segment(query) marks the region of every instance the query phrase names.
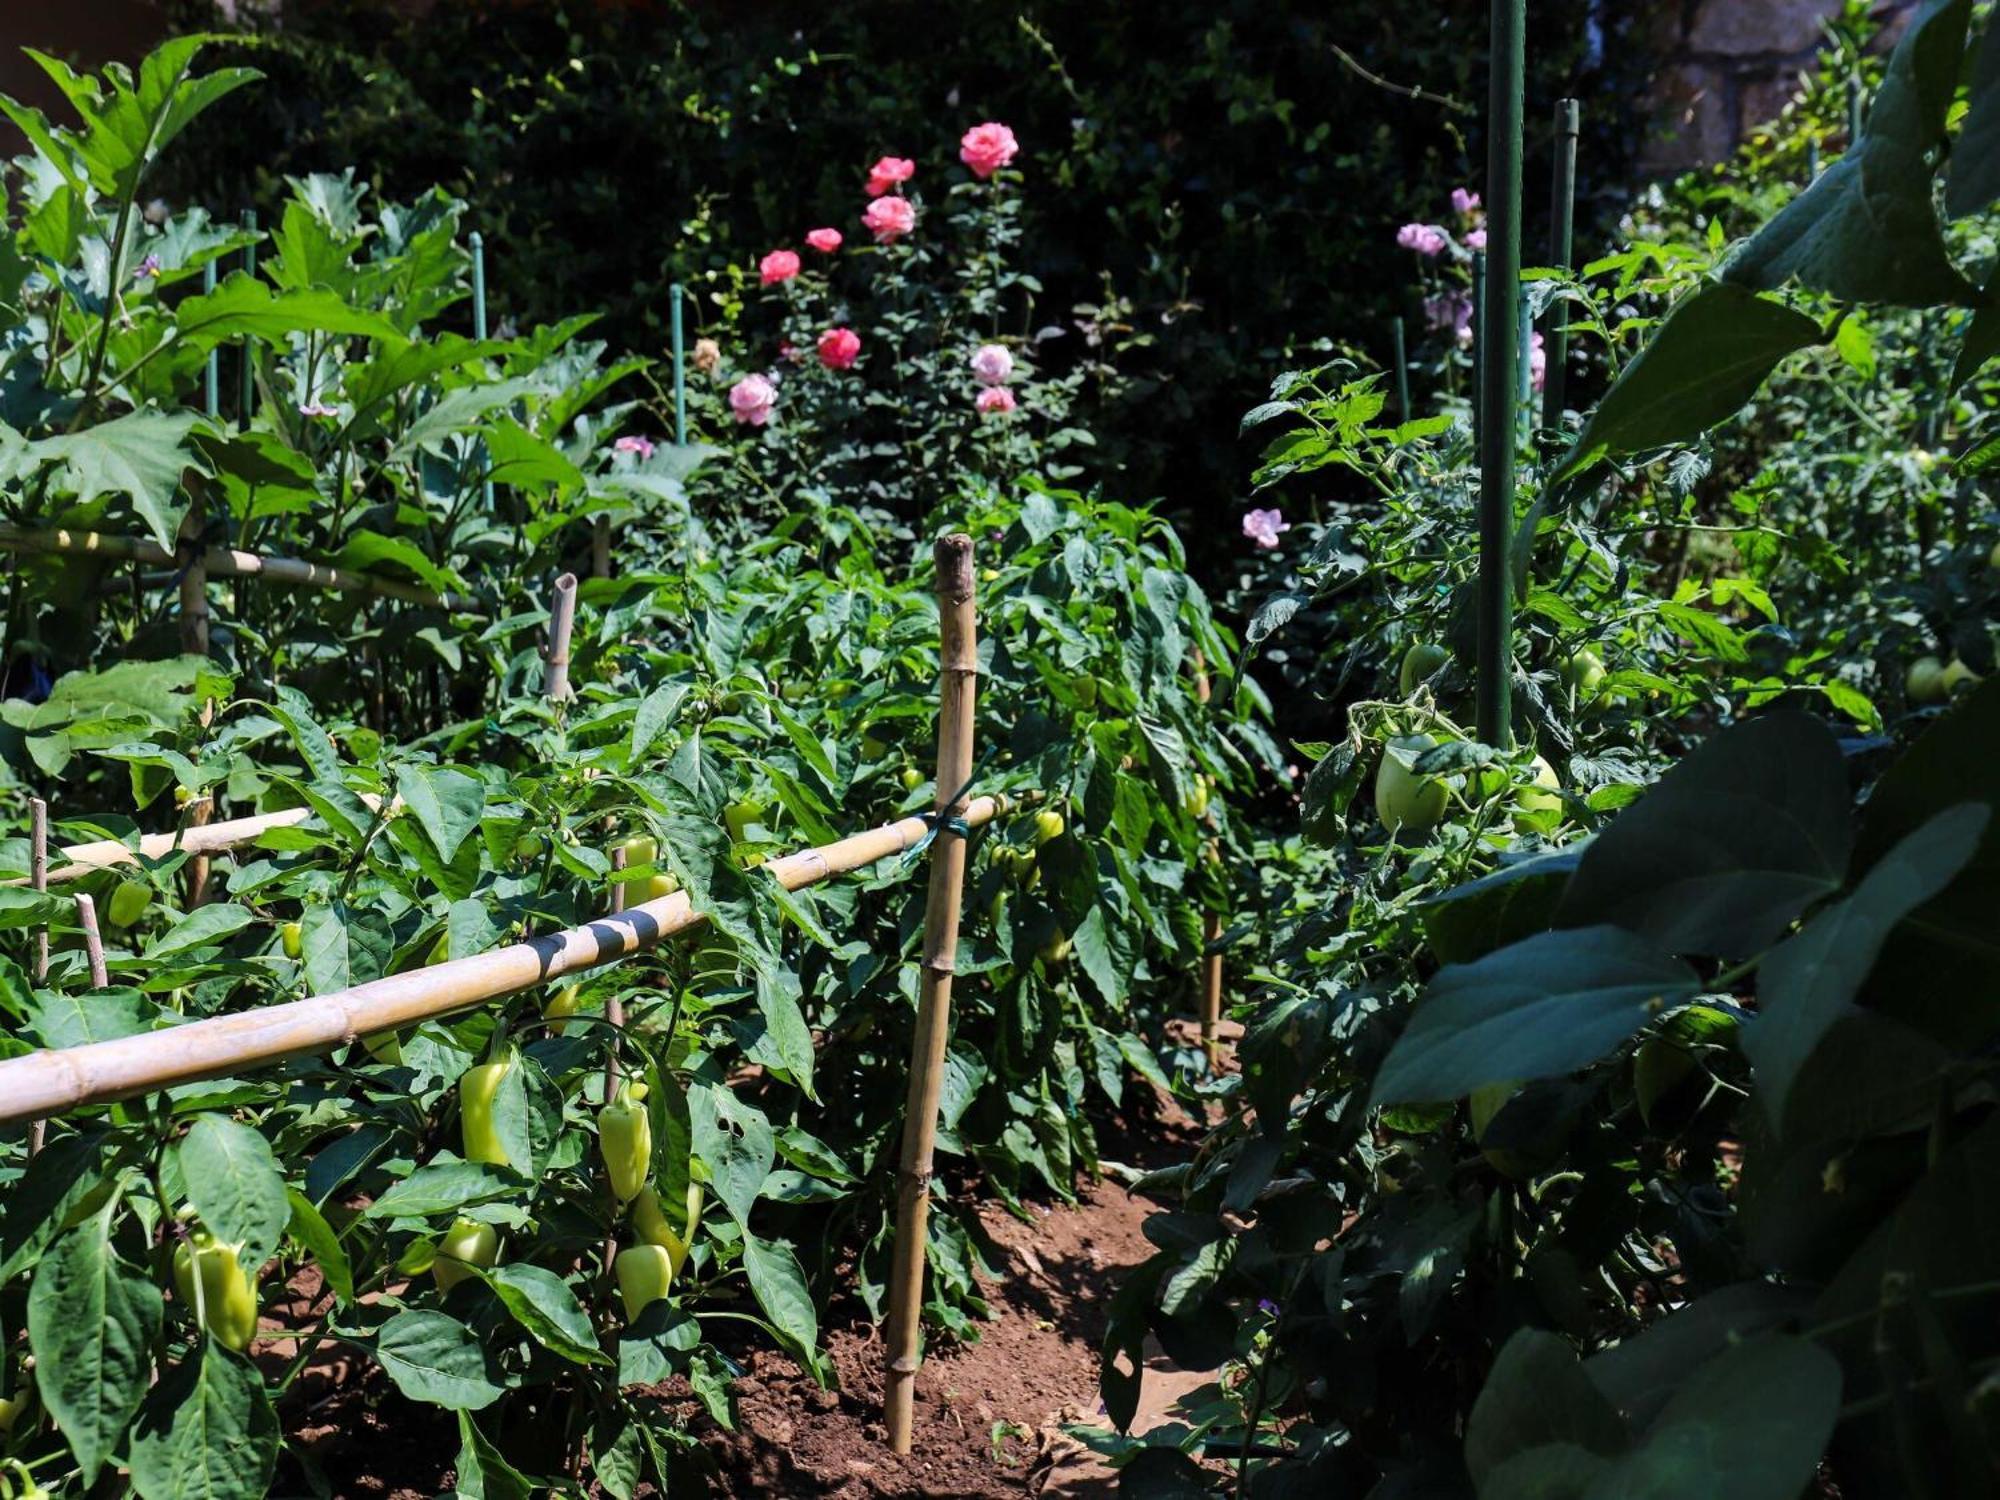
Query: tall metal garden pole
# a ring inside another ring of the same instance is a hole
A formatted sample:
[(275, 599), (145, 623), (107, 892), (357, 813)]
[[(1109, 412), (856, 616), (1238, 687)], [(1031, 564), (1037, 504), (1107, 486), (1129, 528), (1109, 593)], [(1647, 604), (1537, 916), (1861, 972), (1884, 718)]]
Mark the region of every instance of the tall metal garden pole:
[(1516, 313), (1517, 343), (1516, 424), (1524, 444), (1532, 441), (1535, 412), (1532, 375), (1534, 327), (1530, 299), (1524, 283), (1518, 295)]
[(682, 285), (676, 282), (670, 286), (670, 324), (676, 444), (683, 446), (687, 443), (685, 365), (683, 309), (684, 295)]
[(1847, 79), (1848, 149), (1852, 150), (1859, 140), (1864, 127), (1864, 88), (1861, 79), (1857, 73)]
[(963, 791), (972, 774), (977, 662), (972, 538), (962, 533), (941, 537), (935, 547), (940, 625), (940, 714), (933, 834), (917, 1018), (899, 1164), (897, 1218), (892, 1258), (885, 1373), (885, 1419), (891, 1450), (907, 1454), (912, 1446), (915, 1377), (921, 1361), (920, 1340), (931, 1179), (966, 859), (964, 828), (950, 825), (964, 815)]
[(1477, 681), (1477, 724), (1481, 741), (1504, 749), (1509, 744), (1512, 607), (1507, 552), (1512, 527), (1515, 480), (1519, 324), (1512, 314), (1520, 283), (1522, 148), (1526, 0), (1491, 0), (1488, 133), (1487, 224), (1487, 308), (1481, 353), (1481, 397)]
[[(254, 369), (254, 343), (247, 334), (241, 344), (240, 384), (238, 422), (239, 431), (247, 429), (253, 416), (255, 392)], [(257, 243), (253, 240), (244, 247), (244, 271), (254, 278), (257, 268)], [(254, 234), (258, 226), (258, 218), (255, 210), (243, 210), (239, 223), (243, 229)]]
[[(1549, 256), (1551, 265), (1566, 273), (1572, 268), (1574, 252), (1574, 206), (1580, 118), (1579, 100), (1563, 99), (1556, 106), (1556, 132)], [(1567, 303), (1560, 300), (1551, 302), (1545, 314), (1544, 333), (1546, 368), (1542, 410), (1542, 426), (1559, 430), (1566, 404), (1567, 342)]]
[[(37, 892), (46, 891), (48, 867), (48, 822), (46, 801), (32, 797), (29, 804), (31, 825), (30, 870), (30, 886)], [(33, 979), (39, 985), (46, 981), (49, 964), (50, 943), (48, 929), (45, 923), (37, 929), (33, 946), (34, 956)], [(28, 1155), (32, 1157), (40, 1152), (45, 1144), (46, 1122), (38, 1118), (29, 1126)]]
[[(486, 342), (489, 332), (484, 242), (482, 234), (476, 230), (470, 234), (468, 242), (472, 261), (473, 330), (475, 341)], [(491, 514), (494, 508), (494, 484), (489, 480), (482, 484), (482, 500), (487, 513)]]
[(1394, 357), (1399, 421), (1406, 422), (1412, 420), (1411, 400), (1406, 341), (1405, 322), (1400, 315), (1392, 319), (1391, 331)]
[[(204, 410), (211, 423), (220, 416), (220, 359), (218, 351), (212, 347), (206, 359), (204, 387)], [(216, 290), (218, 276), (216, 262), (212, 260), (204, 267), (202, 285), (204, 294), (211, 294)]]
[(1471, 258), (1472, 300), (1472, 421), (1474, 440), (1477, 448), (1483, 427), (1483, 364), (1486, 345), (1485, 324), (1487, 278), (1487, 258), (1484, 252), (1474, 251)]

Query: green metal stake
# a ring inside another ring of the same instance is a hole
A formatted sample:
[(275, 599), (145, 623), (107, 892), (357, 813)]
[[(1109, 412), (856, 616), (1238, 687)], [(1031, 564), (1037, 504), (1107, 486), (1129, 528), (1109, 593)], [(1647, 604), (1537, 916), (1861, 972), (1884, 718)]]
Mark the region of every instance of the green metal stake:
[[(468, 242), (472, 261), (473, 319), (473, 332), (476, 342), (486, 342), (489, 333), (487, 302), (484, 243), (482, 234), (475, 229), (469, 236)], [(482, 484), (482, 498), (486, 511), (490, 514), (494, 509), (495, 493), (493, 484), (490, 479)]]
[(1822, 170), (1821, 143), (1816, 136), (1809, 142), (1807, 158), (1807, 179), (1808, 185), (1817, 179)]
[(1413, 419), (1406, 347), (1405, 321), (1400, 315), (1392, 319), (1391, 327), (1400, 420), (1406, 423)]
[(1848, 149), (1852, 150), (1859, 141), (1862, 134), (1864, 122), (1864, 88), (1859, 75), (1853, 75), (1847, 79), (1848, 129)]
[(684, 446), (687, 442), (685, 370), (683, 316), (683, 288), (678, 282), (670, 285), (670, 325), (675, 421), (675, 440), (677, 445)]
[(1483, 333), (1480, 450), (1481, 469), (1477, 633), (1477, 723), (1480, 740), (1497, 748), (1509, 747), (1512, 610), (1508, 557), (1515, 491), (1518, 321), (1501, 310), (1512, 310), (1520, 289), (1523, 101), (1524, 93), (1525, 0), (1492, 0), (1488, 126), (1487, 247), (1488, 307), (1500, 315), (1488, 317)]
[[(212, 347), (206, 359), (204, 390), (204, 407), (207, 418), (211, 421), (218, 420), (220, 409), (220, 366), (219, 353)], [(204, 268), (202, 285), (204, 294), (212, 294), (216, 288), (218, 278), (215, 260), (211, 260)]]
[[(247, 430), (253, 415), (255, 392), (253, 341), (246, 335), (241, 347), (240, 388), (238, 422), (239, 430)], [(244, 271), (254, 279), (257, 267), (257, 246), (254, 240), (244, 248)], [(240, 219), (241, 228), (254, 234), (259, 224), (255, 210), (243, 210)]]
[[(1556, 110), (1556, 139), (1550, 244), (1551, 264), (1566, 273), (1573, 268), (1574, 210), (1577, 154), (1580, 129), (1580, 104), (1575, 98), (1559, 101)], [(1559, 431), (1566, 407), (1567, 344), (1567, 303), (1552, 301), (1545, 315), (1544, 332), (1546, 367), (1542, 409), (1542, 426)]]
[(1472, 424), (1475, 447), (1479, 444), (1483, 421), (1483, 365), (1485, 344), (1485, 316), (1487, 269), (1486, 253), (1474, 251), (1471, 260), (1472, 300)]

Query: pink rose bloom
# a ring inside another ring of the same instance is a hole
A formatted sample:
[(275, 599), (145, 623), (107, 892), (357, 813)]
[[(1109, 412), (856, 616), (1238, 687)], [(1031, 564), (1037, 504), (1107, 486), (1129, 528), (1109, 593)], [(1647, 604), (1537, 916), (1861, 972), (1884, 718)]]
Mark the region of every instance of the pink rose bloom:
[(836, 371), (851, 369), (857, 360), (861, 347), (861, 340), (850, 328), (836, 327), (822, 332), (817, 339), (818, 356), (823, 366)]
[(1002, 385), (982, 386), (975, 399), (975, 408), (982, 415), (1002, 415), (1014, 412), (1018, 404), (1012, 390)]
[(826, 254), (832, 254), (840, 248), (844, 238), (840, 231), (831, 227), (824, 227), (811, 230), (805, 237), (805, 241), (811, 249)]
[(912, 179), (915, 172), (914, 160), (883, 156), (870, 169), (866, 184), (867, 195), (872, 198), (879, 198), (898, 185)]
[(643, 461), (654, 457), (655, 445), (649, 438), (638, 435), (620, 436), (613, 444), (614, 452), (634, 454)]
[(1283, 520), (1281, 510), (1273, 509), (1251, 509), (1246, 513), (1242, 523), (1243, 534), (1262, 548), (1275, 549), (1279, 544), (1279, 536), (1292, 527)]
[(760, 428), (769, 421), (775, 405), (776, 389), (771, 380), (760, 374), (751, 374), (738, 381), (730, 390), (727, 400), (736, 421)]
[(1428, 326), (1435, 331), (1451, 330), (1457, 342), (1468, 346), (1472, 341), (1473, 302), (1470, 293), (1460, 290), (1453, 290), (1424, 299), (1423, 306)]
[(316, 401), (312, 401), (298, 405), (300, 415), (308, 418), (325, 419), (337, 418), (340, 414), (338, 406)]
[(1461, 216), (1467, 216), (1478, 211), (1481, 206), (1481, 199), (1478, 194), (1464, 188), (1454, 188), (1451, 194), (1451, 202), (1454, 212)]
[(759, 263), (760, 280), (763, 285), (767, 286), (795, 278), (801, 271), (801, 261), (796, 252), (780, 249), (768, 253)]
[(1530, 352), (1530, 370), (1532, 389), (1537, 392), (1544, 391), (1547, 371), (1547, 355), (1543, 333), (1535, 332), (1532, 337)]
[(980, 385), (987, 387), (1001, 386), (1007, 383), (1013, 372), (1013, 361), (1010, 353), (1005, 347), (995, 344), (987, 344), (977, 349), (971, 357), (970, 364), (975, 378)]
[(863, 215), (863, 223), (872, 233), (877, 244), (889, 244), (912, 231), (915, 220), (915, 210), (908, 200), (900, 196), (881, 196), (870, 203)]
[(1465, 242), (1468, 248), (1476, 252), (1483, 252), (1487, 249), (1488, 237), (1486, 229), (1481, 227), (1469, 231), (1465, 237)]
[(961, 139), (960, 158), (978, 178), (988, 179), (1015, 159), (1019, 148), (1015, 135), (1008, 126), (994, 121), (971, 127)]
[(1448, 238), (1443, 230), (1436, 226), (1418, 223), (1411, 223), (1403, 226), (1397, 233), (1397, 243), (1400, 247), (1414, 251), (1426, 257), (1434, 257), (1442, 253), (1448, 243)]

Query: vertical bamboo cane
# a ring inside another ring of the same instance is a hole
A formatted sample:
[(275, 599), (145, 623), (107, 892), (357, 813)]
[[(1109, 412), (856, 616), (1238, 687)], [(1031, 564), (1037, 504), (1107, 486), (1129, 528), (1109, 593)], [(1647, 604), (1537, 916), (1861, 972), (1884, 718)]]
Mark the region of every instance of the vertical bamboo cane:
[(897, 1223), (892, 1262), (885, 1386), (885, 1416), (891, 1450), (909, 1453), (913, 1434), (915, 1376), (920, 1364), (920, 1339), (930, 1188), (966, 857), (965, 841), (945, 825), (964, 811), (960, 793), (971, 776), (977, 671), (976, 626), (972, 540), (963, 533), (942, 537), (935, 546), (940, 627), (940, 710), (935, 815), (918, 1010), (899, 1167)]
[(611, 529), (608, 515), (600, 514), (593, 518), (592, 547), (592, 577), (601, 579), (611, 577)]
[[(46, 892), (48, 867), (47, 846), (47, 804), (43, 799), (35, 798), (30, 801), (31, 832), (30, 883), (36, 892)], [(45, 925), (35, 933), (33, 978), (38, 985), (46, 980), (49, 963), (49, 935)], [(31, 1124), (28, 1145), (29, 1156), (33, 1156), (43, 1148), (46, 1132), (46, 1121), (38, 1119)]]
[[(181, 650), (186, 654), (207, 658), (210, 641), (210, 618), (207, 594), (208, 577), (202, 535), (204, 520), (204, 503), (198, 492), (183, 520), (180, 537), (179, 629)], [(186, 902), (190, 908), (204, 904), (210, 864), (208, 855), (196, 853), (186, 865)], [(189, 824), (196, 826), (205, 825), (213, 815), (213, 797), (203, 797), (188, 807)], [(201, 716), (204, 726), (213, 719), (214, 702), (205, 702)]]
[(1480, 366), (1481, 389), (1478, 611), (1477, 724), (1482, 742), (1507, 749), (1511, 735), (1512, 594), (1507, 555), (1512, 530), (1517, 451), (1517, 346), (1519, 327), (1514, 311), (1520, 282), (1521, 172), (1526, 0), (1491, 0), (1487, 194), (1488, 230), (1485, 309)]
[(572, 697), (568, 674), (577, 582), (575, 574), (565, 573), (555, 581), (546, 654), (545, 695), (553, 705)]
[(79, 923), (84, 935), (92, 989), (108, 988), (108, 973), (105, 962), (101, 935), (93, 898), (81, 893), (75, 898)]
[[(254, 342), (247, 334), (241, 344), (239, 407), (237, 422), (239, 430), (247, 429), (253, 416), (255, 393)], [(257, 265), (257, 247), (254, 240), (243, 248), (243, 268), (246, 274), (254, 278)], [(259, 225), (255, 210), (244, 210), (240, 218), (241, 227), (246, 231), (254, 233)]]
[[(189, 909), (205, 904), (207, 887), (211, 870), (211, 857), (205, 853), (195, 853), (189, 858), (185, 871), (186, 879), (185, 886), (186, 904)], [(215, 800), (212, 793), (191, 801), (187, 809), (189, 826), (199, 828), (211, 822), (215, 809)]]
[[(1552, 188), (1553, 192), (1549, 253), (1551, 264), (1567, 274), (1574, 259), (1574, 202), (1581, 106), (1576, 99), (1559, 100), (1556, 111), (1556, 146)], [(1546, 369), (1542, 410), (1542, 426), (1560, 431), (1566, 404), (1568, 321), (1567, 304), (1560, 300), (1551, 303), (1544, 318)]]

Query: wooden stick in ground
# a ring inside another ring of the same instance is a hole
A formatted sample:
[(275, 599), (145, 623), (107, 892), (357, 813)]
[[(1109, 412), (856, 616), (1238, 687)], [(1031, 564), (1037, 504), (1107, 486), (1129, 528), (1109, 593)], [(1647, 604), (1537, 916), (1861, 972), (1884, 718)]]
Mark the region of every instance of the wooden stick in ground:
[(573, 573), (564, 573), (555, 582), (550, 611), (551, 616), (546, 651), (545, 696), (553, 705), (572, 697), (568, 676), (577, 580)]
[[(310, 807), (298, 807), (255, 816), (190, 827), (177, 832), (141, 836), (137, 853), (119, 840), (101, 840), (60, 849), (61, 864), (46, 873), (47, 883), (65, 883), (110, 867), (137, 862), (138, 856), (158, 860), (180, 849), (196, 854), (213, 854), (252, 842), (269, 830), (302, 824), (315, 817)], [(372, 807), (378, 799), (362, 793), (362, 800)]]
[(911, 1451), (915, 1377), (920, 1364), (921, 1320), (932, 1170), (966, 859), (965, 837), (946, 826), (963, 808), (953, 802), (971, 776), (977, 675), (976, 622), (971, 538), (963, 533), (942, 537), (935, 549), (941, 633), (940, 715), (936, 788), (936, 836), (933, 840), (918, 1008), (898, 1176), (898, 1210), (892, 1262), (886, 1350), (885, 1414), (890, 1446), (897, 1454)]
[[(47, 848), (47, 804), (43, 799), (35, 798), (30, 800), (31, 836), (31, 888), (39, 892), (46, 890), (48, 871)], [(37, 985), (46, 981), (49, 964), (49, 934), (45, 925), (35, 931), (33, 977)], [(31, 1158), (43, 1148), (47, 1125), (41, 1120), (35, 1120), (29, 1129), (28, 1153)]]
[(106, 967), (100, 930), (93, 898), (80, 893), (75, 899), (79, 923), (84, 935), (92, 989), (108, 988), (108, 973)]
[[(191, 910), (205, 903), (211, 867), (210, 855), (205, 852), (195, 852), (189, 859), (185, 868), (185, 898), (187, 907)], [(213, 795), (206, 795), (192, 801), (187, 808), (189, 831), (209, 826), (215, 809)]]
[(597, 578), (607, 578), (611, 576), (611, 528), (609, 516), (604, 513), (594, 517), (592, 539), (592, 577)]
[(1223, 930), (1221, 914), (1211, 911), (1206, 915), (1204, 926), (1204, 951), (1201, 1035), (1210, 1070), (1215, 1071), (1219, 1058), (1220, 1044), (1218, 1038), (1223, 982), (1223, 957), (1218, 945)]
[[(298, 1001), (210, 1018), (155, 1032), (0, 1060), (0, 1124), (57, 1115), (72, 1109), (214, 1077), (239, 1076), (257, 1067), (350, 1044), (363, 1035), (408, 1027), (645, 951), (708, 920), (681, 891), (576, 928)], [(797, 890), (906, 852), (927, 836), (929, 821), (914, 816), (772, 861), (764, 867), (788, 890)], [(969, 828), (989, 822), (1012, 805), (1003, 797), (981, 797), (968, 804), (963, 818)]]
[[(209, 576), (262, 577), (275, 582), (375, 596), (443, 608), (457, 613), (482, 614), (475, 600), (454, 592), (439, 592), (414, 583), (380, 577), (354, 569), (226, 548), (209, 548), (200, 555), (201, 566)], [(92, 555), (129, 560), (156, 567), (177, 566), (176, 554), (150, 540), (60, 529), (37, 531), (0, 525), (0, 550), (39, 554)]]
[[(620, 1033), (624, 1020), (622, 1001), (614, 992), (606, 997), (606, 1019), (612, 1029), (609, 1034), (604, 1073), (604, 1100), (608, 1105), (616, 1097), (621, 1077), (619, 1054)], [(607, 913), (615, 915), (624, 909), (626, 888), (619, 877), (628, 864), (625, 848), (620, 846), (613, 849), (611, 855), (612, 877), (607, 904)], [(615, 1232), (606, 1239), (603, 1248), (603, 1269), (607, 1279), (614, 1275), (618, 1244)]]

